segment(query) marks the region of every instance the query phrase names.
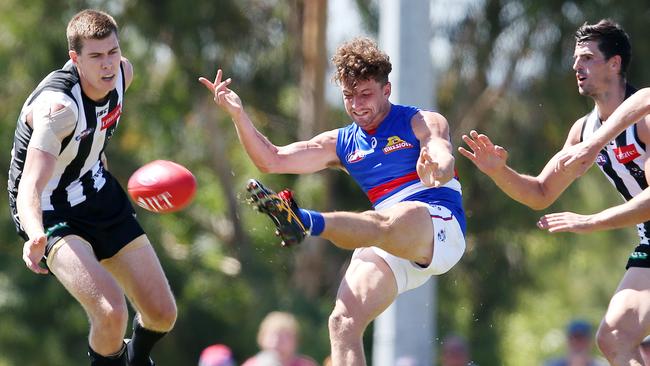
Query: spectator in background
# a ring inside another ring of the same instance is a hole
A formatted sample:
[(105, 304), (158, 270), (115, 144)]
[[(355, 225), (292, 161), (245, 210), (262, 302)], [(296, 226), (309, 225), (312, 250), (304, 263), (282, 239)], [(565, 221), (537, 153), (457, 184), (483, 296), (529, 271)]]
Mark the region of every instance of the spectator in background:
[(592, 335), (592, 328), (590, 324), (583, 320), (572, 320), (567, 327), (567, 354), (563, 357), (547, 361), (544, 365), (547, 366), (607, 366), (608, 364), (603, 359), (592, 356), (592, 349), (594, 342)]
[(419, 366), (418, 361), (412, 356), (400, 356), (396, 361), (395, 366)]
[(300, 355), (296, 353), (298, 348), (299, 340), (299, 329), (297, 321), (293, 315), (285, 312), (279, 312), (275, 311), (268, 314), (261, 323), (258, 332), (257, 340), (260, 350), (256, 355), (246, 360), (242, 366), (318, 366), (314, 360), (306, 356)]
[(645, 366), (650, 366), (650, 335), (644, 338), (640, 345), (640, 352)]
[(333, 366), (332, 363), (331, 355), (328, 355), (323, 361), (322, 366)]
[(443, 339), (441, 347), (441, 366), (467, 366), (469, 365), (478, 366), (471, 361), (469, 346), (463, 337), (456, 335), (449, 335)]
[(198, 366), (236, 366), (236, 365), (232, 356), (232, 352), (229, 347), (222, 344), (214, 344), (204, 349), (201, 353)]

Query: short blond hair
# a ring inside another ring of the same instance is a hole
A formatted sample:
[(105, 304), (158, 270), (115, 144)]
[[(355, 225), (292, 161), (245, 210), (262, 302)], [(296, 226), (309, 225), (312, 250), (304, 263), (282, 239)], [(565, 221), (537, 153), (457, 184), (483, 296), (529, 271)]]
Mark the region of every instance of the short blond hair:
[(273, 311), (266, 315), (260, 324), (257, 336), (257, 343), (261, 346), (265, 337), (267, 334), (285, 330), (289, 331), (298, 336), (299, 328), (296, 318), (290, 313), (278, 311)]
[(110, 36), (113, 32), (117, 37), (118, 33), (118, 27), (116, 22), (112, 16), (102, 11), (90, 9), (86, 9), (79, 12), (70, 20), (67, 26), (66, 33), (68, 44), (68, 48), (78, 53), (81, 53), (84, 39), (95, 39), (100, 40)]

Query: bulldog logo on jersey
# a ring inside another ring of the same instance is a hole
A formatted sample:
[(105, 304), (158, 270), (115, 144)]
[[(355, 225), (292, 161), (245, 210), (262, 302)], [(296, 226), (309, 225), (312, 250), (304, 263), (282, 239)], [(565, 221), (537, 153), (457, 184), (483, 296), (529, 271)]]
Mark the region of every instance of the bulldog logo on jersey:
[(413, 148), (413, 145), (408, 142), (403, 140), (398, 136), (392, 136), (387, 139), (388, 140), (386, 146), (382, 149), (385, 154), (387, 154), (403, 149), (409, 148)]
[(632, 145), (628, 145), (619, 147), (613, 149), (617, 160), (622, 164), (625, 164), (630, 162), (637, 158), (641, 155), (637, 150), (635, 145), (631, 144)]

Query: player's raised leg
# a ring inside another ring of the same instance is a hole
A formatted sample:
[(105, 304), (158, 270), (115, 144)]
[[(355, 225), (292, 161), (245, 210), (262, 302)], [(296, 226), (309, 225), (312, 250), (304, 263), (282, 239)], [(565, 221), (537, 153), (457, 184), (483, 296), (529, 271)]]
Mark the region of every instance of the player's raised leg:
[(372, 210), (359, 213), (353, 212), (335, 212), (321, 213), (299, 208), (290, 191), (286, 190), (276, 193), (255, 180), (250, 180), (247, 186), (252, 201), (260, 211), (267, 214), (277, 227), (276, 233), (283, 239), (283, 245), (293, 245), (301, 242), (308, 233), (315, 234), (331, 241), (339, 247), (350, 250), (370, 246), (377, 246), (396, 256), (425, 265), (431, 261), (433, 250), (433, 230), (430, 213), (427, 205), (421, 202), (400, 202), (389, 208), (377, 211)]
[(344, 249), (353, 249), (370, 246), (376, 246), (395, 256), (425, 265), (430, 263), (434, 249), (433, 226), (430, 214), (426, 204), (412, 201), (399, 203), (387, 209), (376, 211), (367, 211), (359, 213), (351, 212), (328, 212), (322, 214), (325, 221), (324, 230), (320, 236), (331, 241), (336, 245)]

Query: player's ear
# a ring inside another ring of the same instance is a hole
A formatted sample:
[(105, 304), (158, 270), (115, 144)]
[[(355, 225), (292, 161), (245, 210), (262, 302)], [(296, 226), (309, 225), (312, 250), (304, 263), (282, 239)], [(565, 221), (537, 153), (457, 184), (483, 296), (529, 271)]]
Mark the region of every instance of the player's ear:
[(69, 50), (69, 56), (73, 63), (76, 64), (77, 64), (77, 60), (78, 56), (77, 52), (73, 50)]
[(615, 68), (618, 73), (620, 73), (621, 67), (621, 63), (622, 59), (620, 55), (613, 55), (608, 61), (608, 62), (610, 65), (610, 67)]
[(383, 90), (383, 94), (387, 97), (389, 97), (391, 94), (391, 84), (392, 83), (388, 82), (384, 85)]

